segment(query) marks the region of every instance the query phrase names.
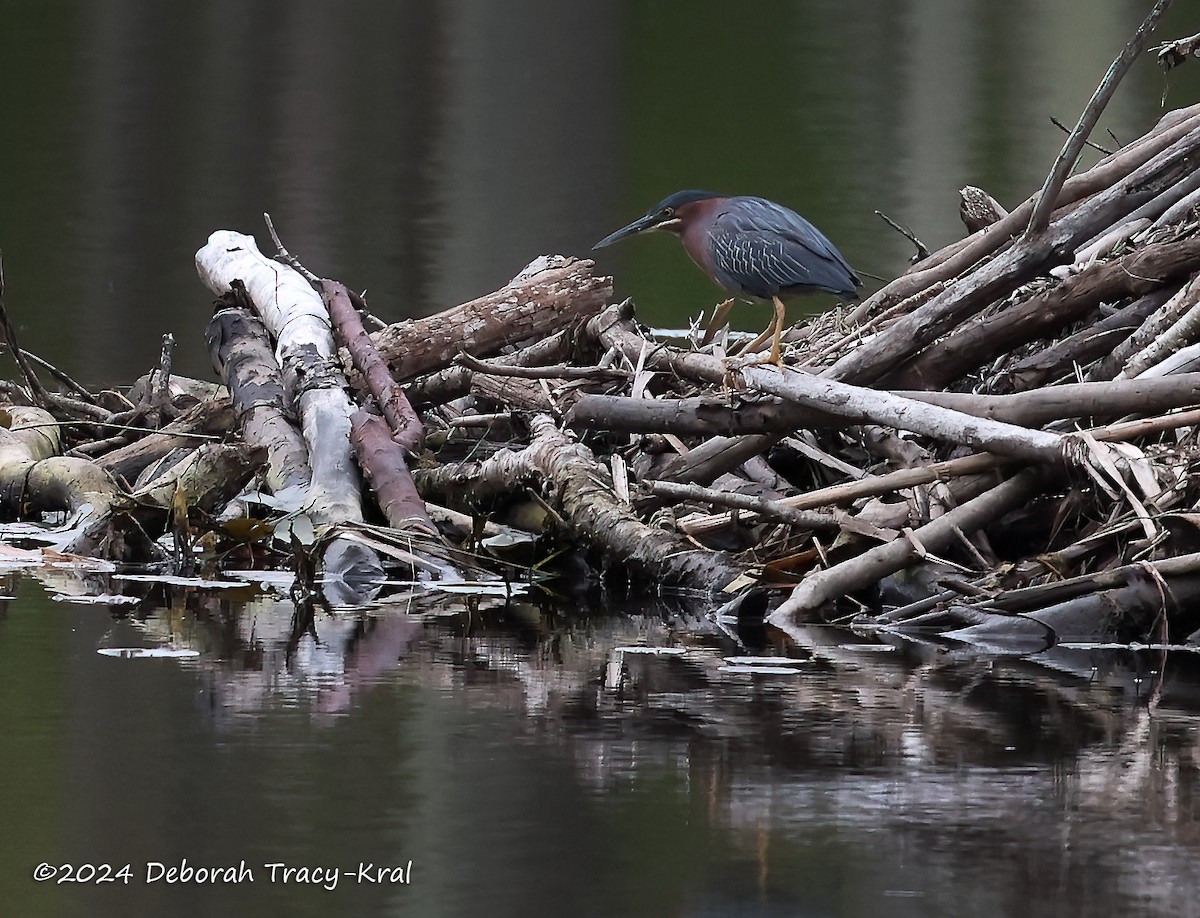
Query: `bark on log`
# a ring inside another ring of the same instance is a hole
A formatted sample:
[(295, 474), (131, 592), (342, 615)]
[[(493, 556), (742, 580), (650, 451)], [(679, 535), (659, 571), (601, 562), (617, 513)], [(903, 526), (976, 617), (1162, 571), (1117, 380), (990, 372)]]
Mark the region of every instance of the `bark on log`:
[(229, 231), (216, 231), (196, 254), (196, 265), (201, 278), (216, 295), (224, 295), (235, 280), (241, 280), (263, 320), (278, 342), (276, 352), (286, 387), (298, 409), (312, 469), (308, 506), (315, 523), (361, 522), (360, 480), (351, 458), (349, 439), (350, 416), (353, 412), (337, 367), (328, 314), (320, 297), (298, 272), (262, 255), (252, 237)]
[(609, 561), (626, 567), (650, 582), (686, 588), (712, 594), (745, 574), (745, 570), (725, 553), (701, 550), (676, 534), (643, 524), (613, 492), (604, 469), (598, 464), (592, 451), (561, 432), (549, 416), (537, 415), (531, 420), (532, 442), (520, 452), (503, 450), (479, 463), (462, 463), (414, 475), (422, 494), (442, 497), (442, 501), (468, 505), (513, 491), (521, 482), (537, 482), (552, 500), (573, 535), (601, 552)]
[[(207, 244), (196, 253), (196, 267), (202, 279), (216, 295), (223, 295), (237, 279), (242, 281), (260, 315), (277, 341), (277, 360), (282, 369), (285, 386), (298, 410), (312, 473), (306, 503), (309, 515), (318, 526), (362, 521), (361, 480), (352, 458), (349, 436), (352, 406), (346, 394), (346, 384), (337, 363), (327, 310), (320, 297), (297, 271), (263, 256), (250, 236), (223, 230), (212, 233)], [(354, 577), (353, 588), (367, 596), (372, 590), (367, 581), (383, 582), (383, 570), (373, 552), (356, 543), (335, 542), (324, 549), (328, 577), (337, 580)]]
[(412, 480), (405, 449), (391, 435), (390, 425), (377, 416), (359, 410), (352, 418), (351, 440), (365, 477), (375, 494), (381, 510), (392, 528), (405, 529), (415, 522), (424, 526), (433, 534), (437, 531)]
[(299, 430), (283, 410), (288, 401), (265, 326), (244, 307), (221, 309), (214, 315), (205, 332), (214, 369), (221, 375), (230, 391), (243, 438), (249, 445), (262, 446), (266, 451), (265, 483), (272, 493), (284, 497), (292, 494), (294, 507), (298, 508), (307, 491), (311, 475), (307, 447)]
[(420, 451), (424, 438), (424, 427), (403, 391), (393, 378), (386, 364), (363, 325), (359, 309), (365, 309), (365, 304), (342, 283), (326, 279), (321, 282), (322, 295), (338, 338), (350, 356), (354, 368), (361, 374), (367, 388), (391, 430), (391, 437), (409, 456), (415, 455)]
[(374, 333), (372, 337), (399, 382), (449, 366), (461, 350), (480, 358), (496, 353), (504, 347), (551, 334), (599, 313), (613, 293), (610, 277), (594, 277), (592, 261), (560, 258), (540, 259), (500, 290), (431, 317), (400, 322)]
[(821, 374), (829, 378), (860, 383), (872, 382), (901, 365), (921, 349), (1020, 284), (1032, 279), (1043, 268), (1072, 259), (1075, 246), (1107, 227), (1197, 167), (1200, 150), (1200, 128), (1194, 128), (1149, 162), (1051, 223), (1044, 232), (1023, 239), (956, 282), (934, 298), (870, 338)]
[(1113, 301), (1146, 294), (1200, 268), (1200, 237), (1180, 241), (1148, 245), (1122, 258), (1100, 263), (1048, 290), (995, 314), (971, 319), (961, 324), (949, 335), (926, 349), (899, 371), (884, 375), (884, 384), (894, 388), (921, 389), (939, 389), (962, 377), (966, 373), (1023, 344), (1047, 336), (1072, 323), (1103, 301)]
[(806, 577), (767, 620), (778, 626), (789, 624), (838, 598), (871, 586), (886, 576), (902, 569), (920, 557), (923, 551), (940, 552), (963, 532), (970, 532), (981, 528), (1028, 500), (1036, 491), (1042, 474), (1038, 469), (1025, 469), (1009, 480), (915, 530), (910, 538), (899, 539), (870, 549), (862, 554)]

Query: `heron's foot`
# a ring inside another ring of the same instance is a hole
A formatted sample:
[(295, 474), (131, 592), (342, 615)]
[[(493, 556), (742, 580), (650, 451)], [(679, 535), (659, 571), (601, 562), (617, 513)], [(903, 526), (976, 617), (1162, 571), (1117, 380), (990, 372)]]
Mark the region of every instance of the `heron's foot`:
[(755, 354), (737, 361), (738, 368), (753, 366), (771, 365), (781, 368), (785, 366), (781, 353), (777, 348), (772, 348), (771, 352), (767, 354)]

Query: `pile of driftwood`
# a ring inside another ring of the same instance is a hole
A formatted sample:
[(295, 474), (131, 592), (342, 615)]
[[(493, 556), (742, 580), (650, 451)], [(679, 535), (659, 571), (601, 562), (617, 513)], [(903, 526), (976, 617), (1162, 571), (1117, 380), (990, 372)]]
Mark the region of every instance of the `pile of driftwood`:
[(660, 340), (637, 324), (632, 302), (612, 303), (612, 284), (583, 259), (541, 258), (495, 293), (431, 317), (367, 331), (365, 303), (340, 283), (314, 277), (283, 249), (269, 259), (249, 236), (218, 230), (195, 256), (200, 278), (220, 298), (206, 337), (222, 386), (174, 377), (167, 340), (160, 366), (130, 392), (93, 392), (19, 350), (0, 298), (0, 316), (25, 380), (6, 385), (15, 402), (0, 440), (0, 512), (10, 519), (72, 510), (56, 549), (120, 561), (169, 563), (186, 572), (200, 564), (295, 565), (298, 588), (348, 603), (375, 597), (390, 581), (453, 583), (557, 576), (568, 585), (604, 580), (706, 596), (723, 616), (769, 615), (775, 625), (857, 612), (872, 627), (932, 629), (983, 642), (1177, 638), (1195, 629), (1200, 591), (1200, 308), (1200, 106), (1167, 113), (1151, 131), (1067, 179), (1087, 130), (1086, 113), (1043, 189), (1009, 213), (978, 188), (962, 191), (966, 238), (928, 256), (863, 301), (811, 318), (788, 332), (784, 367), (756, 363), (727, 328), (694, 328), (687, 340)]

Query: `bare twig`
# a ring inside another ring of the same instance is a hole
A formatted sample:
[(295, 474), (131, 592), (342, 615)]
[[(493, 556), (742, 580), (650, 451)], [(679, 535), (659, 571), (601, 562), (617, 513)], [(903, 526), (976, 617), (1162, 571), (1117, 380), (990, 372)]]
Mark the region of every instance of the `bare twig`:
[(1172, 4), (1174, 0), (1157, 0), (1153, 8), (1102, 79), (1063, 146), (1038, 194), (1024, 238), (1029, 238), (1039, 233), (1047, 227), (1058, 196), (1086, 141), (1120, 82), (1143, 49), (1162, 16)]
[(98, 403), (98, 398), (85, 387), (66, 373), (32, 352), (22, 349), (22, 354), (30, 361), (42, 367), (55, 378), (71, 389), (81, 398), (93, 404)]
[(1165, 73), (1184, 63), (1188, 57), (1200, 57), (1200, 33), (1184, 38), (1166, 42), (1159, 46), (1157, 53), (1157, 58), (1160, 67)]
[(264, 212), (263, 216), (270, 236), (277, 248), (276, 259), (290, 266), (299, 273), (314, 286), (320, 283), (321, 279), (310, 271), (293, 255), (284, 247), (277, 233), (269, 213)]
[(563, 364), (550, 366), (522, 366), (511, 364), (501, 364), (480, 360), (463, 351), (455, 358), (455, 363), (476, 372), (487, 375), (531, 379), (628, 380), (634, 375), (629, 371), (621, 368), (592, 366), (582, 367)]
[(0, 323), (3, 327), (3, 332), (13, 357), (25, 378), (31, 393), (36, 403), (41, 407), (48, 408), (50, 404), (49, 394), (37, 377), (17, 342), (15, 330), (8, 316), (4, 300), (4, 276), (3, 255), (0, 251)]
[[(1110, 155), (1115, 151), (1102, 147), (1089, 139), (1085, 139), (1085, 145), (1094, 149), (1106, 155)], [(1072, 129), (1070, 128), (1054, 116), (1050, 116), (1051, 123), (1069, 135)]]
[(925, 245), (914, 233), (910, 228), (897, 222), (881, 211), (875, 209), (874, 213), (887, 223), (891, 227), (911, 242), (916, 247), (916, 252), (910, 259), (910, 263), (914, 264), (928, 257), (930, 253)]

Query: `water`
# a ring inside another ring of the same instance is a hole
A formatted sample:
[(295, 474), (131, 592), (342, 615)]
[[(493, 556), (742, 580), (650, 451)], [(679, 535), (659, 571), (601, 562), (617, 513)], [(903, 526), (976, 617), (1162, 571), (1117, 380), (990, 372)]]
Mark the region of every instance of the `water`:
[[(1063, 652), (1031, 661), (964, 657), (932, 648), (866, 649), (848, 632), (813, 631), (810, 648), (784, 648), (762, 633), (733, 638), (675, 608), (482, 602), (429, 621), (399, 609), (352, 617), (318, 616), (312, 634), (291, 635), (291, 604), (251, 592), (206, 596), (108, 584), (146, 597), (135, 610), (49, 601), (65, 584), (6, 579), (17, 598), (0, 605), (0, 814), (0, 890), (5, 915), (181, 914), (1023, 916), (1190, 915), (1197, 897), (1197, 666), (1190, 654)], [(193, 271), (192, 254), (217, 227), (262, 233), (261, 212), (270, 210), (289, 247), (314, 269), (366, 289), (374, 311), (389, 319), (428, 313), (495, 289), (540, 253), (578, 254), (670, 191), (691, 186), (761, 194), (801, 209), (862, 269), (888, 277), (904, 267), (910, 248), (871, 213), (883, 209), (935, 247), (958, 237), (957, 188), (977, 183), (1011, 208), (1037, 188), (1063, 137), (1047, 116), (1072, 121), (1147, 3), (950, 0), (740, 4), (647, 2), (247, 3), (0, 2), (0, 232), (8, 305), (27, 347), (93, 386), (127, 384), (157, 361), (161, 333), (175, 333), (177, 370), (210, 377), (202, 336), (211, 301)], [(670, 240), (649, 237), (599, 254), (650, 323), (678, 326), (720, 297)], [(1143, 60), (1124, 83), (1101, 125), (1125, 141), (1200, 94), (1194, 63), (1167, 80)], [(32, 872), (39, 863), (131, 865), (129, 883), (35, 884)], [(147, 863), (178, 867), (249, 866), (255, 879), (211, 885), (146, 882)], [(726, 656), (786, 652), (805, 660), (793, 675), (727, 672)], [(334, 890), (269, 877), (268, 863), (350, 870)], [(191, 658), (111, 657), (101, 650), (166, 646), (199, 652)], [(1177, 4), (1161, 36), (1200, 32), (1195, 5)], [(358, 865), (408, 867), (407, 884), (358, 881)], [(682, 656), (618, 654), (617, 647), (647, 642), (686, 649)], [(746, 307), (742, 327), (762, 328), (769, 310)]]
[[(729, 656), (780, 653), (761, 633), (744, 632), (745, 645), (676, 607), (628, 607), (566, 616), (522, 601), (423, 620), (403, 611), (317, 618), (310, 634), (292, 636), (290, 603), (277, 599), (148, 592), (146, 605), (127, 614), (46, 598), (74, 582), (62, 574), (42, 585), (22, 580), (0, 623), (0, 697), (5, 698), (5, 831), (0, 836), (0, 879), (11, 914), (177, 914), (614, 915), (1188, 915), (1196, 889), (1200, 660), (1190, 654), (1058, 651), (1032, 659), (981, 659), (931, 647), (869, 643), (839, 629), (813, 628), (791, 649), (791, 674), (725, 672)], [(128, 883), (34, 884), (31, 872), (41, 863), (130, 865)], [(164, 870), (244, 865), (251, 873), (215, 885), (166, 882)], [(300, 884), (269, 864), (337, 870), (336, 888)], [(406, 870), (407, 883), (368, 884), (358, 876), (362, 864)], [(102, 650), (143, 646), (200, 652), (174, 658), (108, 656)], [(672, 647), (680, 653), (651, 655), (621, 649), (646, 644)]]

